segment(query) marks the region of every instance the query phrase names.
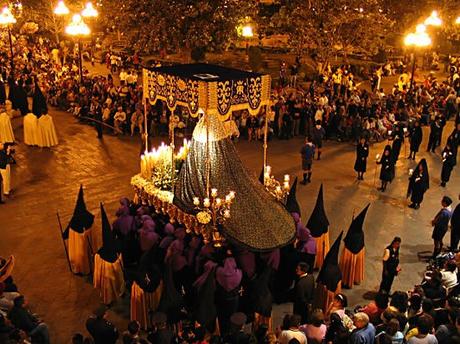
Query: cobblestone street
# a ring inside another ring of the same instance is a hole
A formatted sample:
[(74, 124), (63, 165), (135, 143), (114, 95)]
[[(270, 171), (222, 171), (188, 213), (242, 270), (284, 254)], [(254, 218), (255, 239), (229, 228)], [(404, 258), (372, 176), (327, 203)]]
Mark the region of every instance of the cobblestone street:
[[(20, 143), (16, 147), (17, 165), (12, 167), (12, 186), (15, 192), (0, 208), (0, 256), (16, 255), (16, 265), (13, 276), (21, 290), (28, 298), (33, 310), (42, 316), (51, 328), (52, 343), (63, 344), (68, 342), (74, 332), (84, 332), (84, 322), (99, 303), (99, 297), (88, 279), (72, 275), (68, 270), (55, 213), (60, 212), (62, 225), (66, 226), (72, 212), (80, 183), (84, 185), (87, 206), (96, 216), (94, 229), (100, 229), (99, 202), (104, 201), (109, 218), (113, 221), (119, 198), (124, 195), (131, 197), (130, 177), (139, 171), (140, 137), (105, 135), (103, 140), (97, 140), (94, 128), (80, 124), (68, 113), (51, 111), (60, 141), (60, 145), (50, 150), (27, 147), (22, 142), (22, 119), (14, 119), (15, 133)], [(370, 201), (371, 205), (365, 224), (366, 238), (366, 273), (364, 283), (347, 292), (352, 305), (362, 303), (364, 294), (377, 288), (380, 281), (382, 250), (396, 234), (403, 239), (401, 251), (402, 274), (395, 280), (394, 289), (408, 290), (420, 281), (426, 263), (418, 261), (417, 253), (432, 250), (430, 222), (439, 209), (441, 196), (449, 195), (457, 205), (460, 181), (457, 166), (446, 189), (440, 187), (441, 156), (425, 152), (429, 132), (424, 127), (424, 138), (418, 158), (427, 157), (431, 180), (430, 187), (419, 212), (407, 208), (406, 194), (409, 168), (414, 168), (415, 162), (406, 159), (409, 145), (402, 148), (400, 159), (396, 167), (396, 178), (384, 194), (377, 192), (378, 172), (374, 186), (375, 155), (383, 152), (384, 142), (372, 145), (365, 181), (357, 183), (354, 171), (355, 147), (349, 143), (326, 142), (321, 161), (314, 161), (312, 183), (306, 186), (298, 185), (297, 196), (302, 208), (303, 223), (307, 221), (315, 202), (320, 183), (324, 184), (326, 209), (330, 222), (331, 242), (341, 230), (347, 230), (353, 214), (358, 212)], [(269, 146), (269, 163), (278, 177), (284, 174), (300, 175), (300, 158), (298, 153), (303, 139), (296, 140), (271, 142)], [(243, 160), (256, 178), (262, 166), (262, 143), (241, 141), (236, 144)], [(111, 308), (109, 317), (121, 330), (125, 330), (129, 311), (129, 296)], [(274, 315), (275, 324), (279, 323), (287, 306), (276, 308)], [(450, 122), (444, 131), (443, 146), (453, 127)]]

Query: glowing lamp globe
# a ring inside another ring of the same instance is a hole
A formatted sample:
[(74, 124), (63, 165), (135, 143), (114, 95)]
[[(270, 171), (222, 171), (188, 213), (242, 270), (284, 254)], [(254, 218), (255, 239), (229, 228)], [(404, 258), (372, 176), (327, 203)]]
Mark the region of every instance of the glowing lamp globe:
[(17, 23), (15, 18), (8, 7), (4, 7), (1, 12), (0, 15), (0, 25), (5, 26)]
[(60, 0), (57, 5), (55, 9), (54, 10), (54, 14), (59, 15), (65, 15), (69, 14), (69, 10), (65, 4), (64, 1)]

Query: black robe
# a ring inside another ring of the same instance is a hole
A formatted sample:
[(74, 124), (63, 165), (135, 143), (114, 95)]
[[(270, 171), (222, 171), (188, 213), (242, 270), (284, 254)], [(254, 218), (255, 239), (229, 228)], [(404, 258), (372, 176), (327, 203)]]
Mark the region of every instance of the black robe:
[(164, 286), (160, 300), (158, 310), (166, 314), (168, 319), (168, 323), (173, 324), (177, 323), (181, 318), (181, 310), (183, 306), (183, 301), (181, 295), (176, 288), (173, 279), (173, 273), (171, 264), (167, 263), (165, 267), (163, 282), (164, 280)]
[(392, 150), (392, 154), (393, 160), (396, 162), (398, 160), (402, 144), (404, 141), (404, 133), (401, 127), (399, 125), (394, 131), (392, 134), (393, 138)]
[(443, 162), (442, 166), (441, 177), (441, 181), (445, 183), (449, 181), (451, 173), (455, 165), (455, 157), (452, 151), (446, 147), (443, 152), (442, 155)]
[(410, 148), (411, 152), (418, 152), (419, 150), (420, 145), (422, 141), (423, 135), (422, 130), (420, 126), (416, 127), (413, 127), (410, 132), (410, 139), (409, 137), (410, 143)]
[(249, 291), (249, 302), (252, 303), (252, 311), (260, 314), (265, 317), (271, 317), (273, 297), (269, 287), (271, 277), (274, 272), (270, 266), (265, 266), (259, 275), (250, 282)]
[(380, 173), (380, 180), (387, 182), (391, 182), (393, 180), (395, 172), (394, 169), (394, 163), (393, 158), (391, 154), (387, 156), (383, 155), (381, 159), (378, 163), (382, 165)]
[(204, 327), (211, 333), (215, 332), (217, 313), (215, 299), (216, 286), (215, 273), (216, 268), (214, 267), (207, 277), (204, 283), (199, 289), (196, 295), (195, 304), (193, 308), (193, 318)]
[(356, 154), (356, 160), (354, 166), (354, 170), (357, 172), (366, 172), (367, 160), (367, 158), (369, 154), (369, 146), (366, 142), (364, 145), (360, 144), (358, 144)]
[(6, 92), (5, 85), (3, 81), (0, 81), (0, 104), (5, 104), (6, 98)]
[(423, 172), (423, 174), (420, 174), (417, 167), (410, 179), (408, 193), (411, 197), (411, 202), (416, 204), (420, 204), (423, 200), (424, 194), (427, 190), (429, 188), (429, 184), (428, 175), (426, 171)]

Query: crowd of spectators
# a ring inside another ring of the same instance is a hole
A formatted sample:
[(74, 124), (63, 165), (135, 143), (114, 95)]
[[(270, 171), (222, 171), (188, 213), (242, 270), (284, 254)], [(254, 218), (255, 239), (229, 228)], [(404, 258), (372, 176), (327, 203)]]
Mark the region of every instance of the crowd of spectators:
[(0, 343), (5, 344), (20, 344), (35, 343), (50, 344), (48, 328), (47, 324), (42, 321), (39, 316), (31, 311), (28, 301), (18, 288), (13, 279), (9, 266), (15, 264), (10, 260), (6, 260), (0, 257), (0, 271), (3, 271), (0, 275), (0, 305)]

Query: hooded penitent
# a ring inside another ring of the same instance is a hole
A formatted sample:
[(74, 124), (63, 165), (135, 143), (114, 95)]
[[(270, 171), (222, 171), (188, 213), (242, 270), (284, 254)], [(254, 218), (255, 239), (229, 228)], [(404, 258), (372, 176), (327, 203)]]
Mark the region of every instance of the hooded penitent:
[(344, 240), (345, 246), (342, 255), (340, 264), (343, 277), (342, 278), (342, 284), (350, 288), (355, 284), (361, 283), (364, 278), (364, 251), (365, 244), (363, 226), (364, 220), (370, 205), (369, 203), (360, 213), (357, 217), (353, 219), (348, 231)]
[[(407, 195), (408, 197), (411, 196), (411, 202), (420, 204), (423, 200), (423, 196), (425, 192), (429, 187), (429, 174), (426, 159), (421, 159), (410, 177)], [(423, 168), (423, 172), (420, 172), (420, 166), (424, 167)]]
[(36, 80), (35, 84), (35, 88), (33, 96), (33, 100), (32, 111), (37, 117), (39, 117), (43, 114), (49, 113), (48, 112), (48, 110), (46, 100)]
[(81, 184), (73, 215), (63, 235), (64, 239), (68, 239), (68, 250), (72, 271), (77, 274), (88, 274), (90, 271), (90, 266), (89, 255), (90, 249), (89, 245), (90, 239), (89, 230), (93, 224), (94, 220), (94, 215), (87, 210), (84, 199), (83, 188)]
[(101, 204), (102, 234), (103, 244), (95, 256), (94, 263), (94, 270), (93, 283), (94, 287), (100, 291), (100, 294), (104, 304), (109, 304), (115, 301), (122, 296), (125, 290), (125, 283), (122, 265), (122, 260), (119, 254), (121, 246), (112, 230), (102, 203)]
[(299, 214), (300, 217), (301, 215), (301, 210), (296, 197), (296, 190), (298, 179), (297, 177), (296, 177), (293, 184), (292, 184), (286, 203), (286, 209), (291, 213), (295, 213)]
[(329, 249), (329, 230), (328, 232), (329, 222), (325, 211), (324, 204), (323, 189), (323, 185), (321, 184), (315, 206), (306, 226), (309, 230), (311, 234), (316, 240), (316, 251), (315, 268), (319, 268), (323, 265), (324, 258)]
[[(205, 115), (199, 122), (195, 128), (189, 152), (180, 172), (174, 188), (174, 204), (187, 213), (196, 214), (196, 208), (193, 202), (193, 197), (206, 198), (206, 179), (207, 172), (206, 163), (207, 152), (209, 152), (210, 178), (210, 186), (217, 189), (222, 198), (231, 191), (236, 192), (236, 197), (231, 206), (231, 217), (226, 220), (222, 230), (224, 235), (241, 246), (258, 251), (268, 251), (287, 244), (295, 238), (295, 225), (292, 218), (283, 206), (268, 193), (260, 182), (249, 175), (242, 163), (232, 142), (216, 115)], [(209, 145), (207, 150), (207, 140)]]
[(335, 294), (339, 293), (341, 290), (341, 286), (342, 274), (339, 266), (338, 259), (339, 251), (343, 233), (343, 230), (335, 241), (325, 258), (323, 265), (317, 277), (317, 287), (315, 293), (315, 307), (321, 308), (325, 313)]

